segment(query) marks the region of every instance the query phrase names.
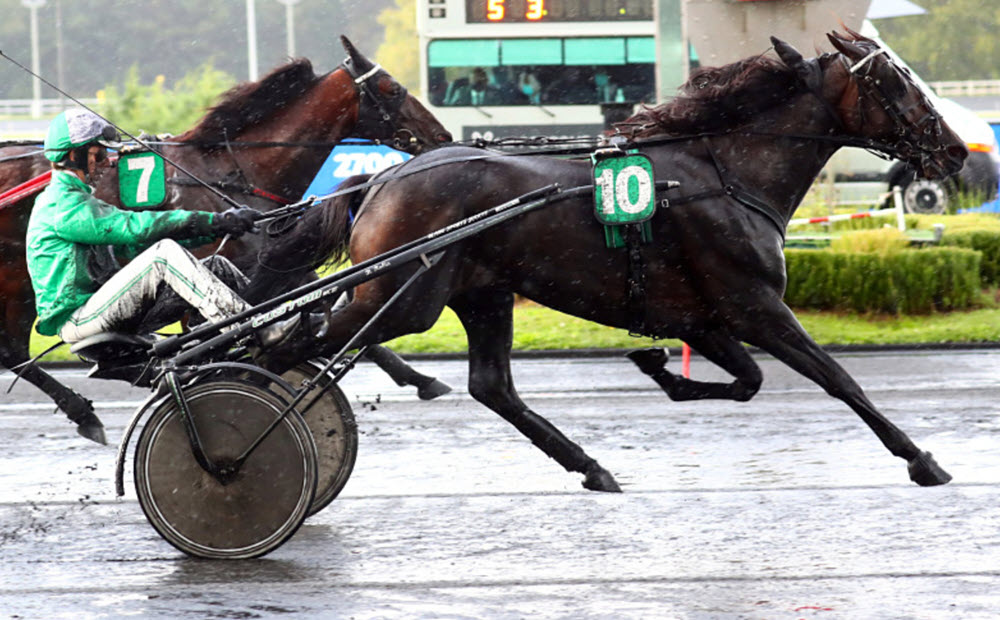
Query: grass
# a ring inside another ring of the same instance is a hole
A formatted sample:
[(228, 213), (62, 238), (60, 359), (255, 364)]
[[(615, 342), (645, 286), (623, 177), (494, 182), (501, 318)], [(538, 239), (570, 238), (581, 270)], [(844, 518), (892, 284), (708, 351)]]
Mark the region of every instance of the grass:
[[(1000, 342), (1000, 309), (988, 308), (973, 311), (915, 316), (862, 315), (812, 311), (802, 311), (795, 313), (802, 324), (820, 345), (887, 345)], [(656, 345), (672, 347), (680, 346), (680, 340), (654, 341), (648, 338), (632, 338), (623, 330), (606, 327), (528, 303), (518, 305), (515, 310), (514, 350), (621, 349)], [(400, 353), (457, 352), (466, 350), (464, 331), (454, 314), (446, 310), (434, 328), (423, 334), (406, 336), (388, 344)]]
[[(820, 345), (895, 345), (1000, 342), (1000, 308), (985, 308), (966, 312), (940, 313), (923, 316), (901, 316), (845, 314), (829, 312), (801, 311), (796, 313), (801, 323)], [(624, 349), (656, 346), (679, 347), (681, 341), (669, 339), (657, 341), (647, 338), (632, 338), (626, 331), (607, 327), (573, 317), (528, 302), (519, 304), (515, 308), (514, 350)], [(467, 346), (464, 331), (454, 313), (446, 309), (435, 326), (425, 333), (405, 336), (387, 344), (401, 354), (465, 352)], [(35, 335), (32, 345), (33, 356), (57, 340)], [(47, 361), (62, 361), (75, 360), (66, 346), (47, 356)]]

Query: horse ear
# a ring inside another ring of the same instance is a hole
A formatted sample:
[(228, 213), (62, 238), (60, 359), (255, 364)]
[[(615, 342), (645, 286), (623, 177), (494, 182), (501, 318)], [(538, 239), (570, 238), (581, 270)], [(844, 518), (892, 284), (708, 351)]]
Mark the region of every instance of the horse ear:
[(851, 58), (857, 59), (862, 58), (867, 54), (862, 48), (843, 38), (838, 33), (834, 32), (827, 34), (827, 38), (836, 49), (843, 54)]
[(856, 42), (863, 41), (868, 41), (872, 40), (868, 38), (845, 25), (842, 26), (848, 34), (852, 37), (852, 41)]
[(795, 69), (801, 65), (803, 61), (803, 56), (791, 45), (771, 35), (770, 39), (775, 51), (784, 64), (790, 68)]
[(808, 89), (815, 90), (821, 89), (822, 77), (822, 70), (816, 59), (804, 60), (802, 55), (790, 44), (772, 36), (771, 41), (774, 48), (782, 62), (793, 71), (798, 78)]
[(359, 52), (346, 36), (342, 35), (340, 37), (342, 45), (347, 53), (355, 69), (359, 74), (363, 74), (375, 66), (369, 59)]

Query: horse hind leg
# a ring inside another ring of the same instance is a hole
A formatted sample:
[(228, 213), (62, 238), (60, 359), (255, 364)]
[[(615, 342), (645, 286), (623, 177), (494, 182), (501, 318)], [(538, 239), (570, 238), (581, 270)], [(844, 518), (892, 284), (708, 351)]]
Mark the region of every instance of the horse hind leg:
[(762, 382), (762, 375), (759, 368), (740, 343), (718, 332), (708, 332), (687, 337), (688, 343), (708, 359), (734, 376), (735, 380), (729, 383), (696, 381), (672, 373), (665, 368), (670, 355), (665, 349), (655, 348), (632, 351), (625, 355), (645, 374), (651, 377), (673, 401), (683, 401), (709, 399), (723, 399), (744, 402), (750, 400), (758, 391)]
[(474, 291), (450, 303), (461, 321), (467, 333), (469, 346), (469, 391), (472, 396), (509, 422), (546, 454), (569, 471), (584, 474), (583, 486), (590, 490), (609, 492), (621, 492), (621, 488), (611, 474), (548, 421), (532, 411), (521, 401), (514, 387), (510, 370), (510, 354), (513, 324), (512, 317), (513, 295), (505, 291)]
[[(77, 425), (77, 432), (83, 437), (103, 445), (107, 444), (104, 426), (96, 415), (94, 411), (92, 402), (68, 387), (62, 384), (36, 365), (32, 364), (18, 371), (20, 377), (39, 388), (53, 400), (58, 408), (64, 412), (69, 420)], [(22, 359), (18, 359), (7, 350), (0, 347), (0, 364), (9, 368), (17, 366), (27, 360), (26, 354)]]
[(434, 377), (425, 375), (417, 371), (400, 357), (388, 348), (380, 345), (371, 345), (365, 352), (364, 356), (373, 362), (400, 386), (412, 385), (418, 389), (418, 397), (423, 400), (431, 400), (452, 391), (448, 385)]
[[(451, 392), (451, 387), (434, 377), (425, 375), (417, 371), (399, 356), (388, 348), (380, 345), (371, 345), (366, 349), (364, 356), (373, 362), (397, 384), (402, 387), (409, 385), (418, 388), (418, 397), (422, 400), (430, 400)], [(330, 313), (335, 313), (344, 308), (350, 302), (350, 296), (346, 291), (333, 306)]]
[[(0, 290), (0, 365), (7, 368), (14, 368), (29, 360), (29, 344), (32, 324), (35, 318), (33, 292), (30, 286), (26, 285), (16, 290)], [(53, 400), (57, 407), (65, 413), (68, 419), (76, 424), (78, 434), (103, 445), (107, 443), (103, 425), (94, 412), (92, 402), (55, 379), (36, 365), (32, 364), (17, 371), (20, 377), (39, 388)]]

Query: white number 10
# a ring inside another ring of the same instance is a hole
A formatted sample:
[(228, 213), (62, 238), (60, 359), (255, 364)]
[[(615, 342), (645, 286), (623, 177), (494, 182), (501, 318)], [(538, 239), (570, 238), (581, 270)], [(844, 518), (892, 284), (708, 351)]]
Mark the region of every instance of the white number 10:
[[(615, 180), (612, 169), (606, 168), (602, 170), (600, 176), (595, 182), (601, 187), (602, 211), (606, 214), (611, 215), (615, 213), (616, 201), (618, 206), (624, 213), (633, 214), (641, 212), (649, 205), (652, 194), (652, 183), (647, 170), (639, 166), (627, 166), (621, 170)], [(630, 201), (629, 190), (629, 182), (632, 177), (636, 178), (638, 189), (638, 195), (636, 202)]]

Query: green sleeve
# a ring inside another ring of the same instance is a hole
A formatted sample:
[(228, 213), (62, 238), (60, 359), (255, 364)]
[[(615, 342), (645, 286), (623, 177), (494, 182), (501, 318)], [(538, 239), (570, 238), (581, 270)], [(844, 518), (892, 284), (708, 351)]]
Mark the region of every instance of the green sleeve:
[(119, 209), (92, 196), (87, 197), (59, 206), (65, 211), (55, 230), (60, 237), (72, 242), (97, 245), (132, 246), (146, 247), (163, 238), (185, 239), (211, 237), (211, 225), (214, 217), (213, 213), (180, 210), (162, 211), (128, 211)]

